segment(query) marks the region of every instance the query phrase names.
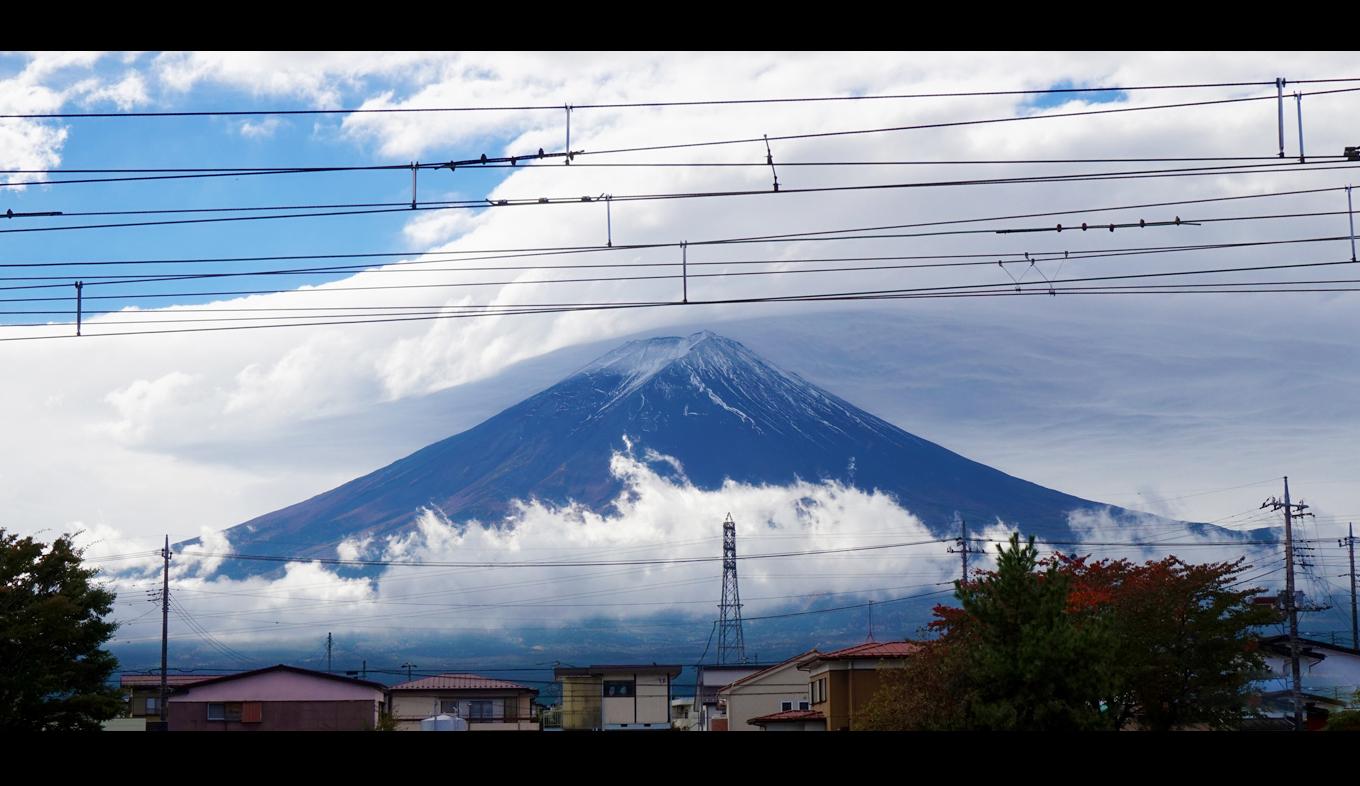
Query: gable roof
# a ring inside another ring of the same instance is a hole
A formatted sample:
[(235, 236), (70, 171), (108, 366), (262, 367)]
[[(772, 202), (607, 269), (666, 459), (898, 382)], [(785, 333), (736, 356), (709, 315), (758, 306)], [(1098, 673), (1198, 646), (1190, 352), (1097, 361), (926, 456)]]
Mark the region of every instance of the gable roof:
[(537, 694), (538, 690), (514, 682), (467, 673), (446, 673), (405, 682), (392, 686), (389, 690), (489, 690), (487, 689), (525, 691)]
[(804, 661), (821, 654), (814, 648), (782, 662), (773, 665), (734, 681), (720, 689), (718, 693), (723, 693), (750, 681), (755, 680), (774, 671), (795, 663), (800, 665)]
[(909, 641), (896, 641), (894, 642), (870, 642), (818, 655), (799, 665), (800, 669), (807, 668), (810, 663), (837, 660), (861, 660), (897, 659), (913, 655), (921, 649), (920, 643)]
[(174, 692), (179, 692), (212, 684), (216, 684), (276, 671), (286, 671), (306, 676), (340, 681), (350, 684), (355, 684), (384, 691), (387, 687), (381, 683), (297, 667), (284, 664), (279, 664), (259, 669), (214, 677), (195, 682), (191, 684), (181, 686)]

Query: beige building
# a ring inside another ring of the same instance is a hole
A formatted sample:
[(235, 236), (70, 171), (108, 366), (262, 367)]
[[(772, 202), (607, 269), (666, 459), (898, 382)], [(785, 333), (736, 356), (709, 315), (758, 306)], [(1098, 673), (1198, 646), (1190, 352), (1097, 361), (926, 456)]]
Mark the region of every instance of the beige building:
[(409, 681), (389, 688), (389, 705), (399, 730), (420, 730), (422, 719), (442, 714), (460, 718), (467, 722), (469, 731), (539, 731), (539, 722), (534, 713), (532, 701), (539, 691), (517, 683), (473, 674), (450, 673)]
[(872, 642), (824, 654), (818, 654), (796, 667), (808, 673), (811, 712), (821, 712), (827, 730), (843, 731), (852, 729), (856, 713), (861, 712), (881, 686), (879, 669), (904, 667), (906, 663), (905, 659), (918, 650), (920, 645), (907, 641), (879, 643)]
[(719, 703), (724, 706), (728, 731), (760, 731), (762, 726), (750, 723), (752, 719), (777, 713), (810, 709), (809, 681), (807, 672), (800, 670), (800, 666), (817, 656), (815, 649), (780, 663), (740, 678), (718, 691)]
[(671, 681), (681, 673), (682, 665), (608, 665), (584, 667), (560, 667), (554, 670), (554, 676), (562, 686), (561, 727), (564, 731), (583, 730), (667, 730), (671, 728)]
[[(140, 719), (144, 722), (164, 721), (166, 716), (161, 712), (160, 693), (161, 677), (157, 674), (135, 675), (125, 674), (120, 677), (120, 686), (128, 702), (127, 717)], [(214, 675), (168, 675), (166, 680), (169, 693), (179, 688), (189, 686), (211, 679)]]

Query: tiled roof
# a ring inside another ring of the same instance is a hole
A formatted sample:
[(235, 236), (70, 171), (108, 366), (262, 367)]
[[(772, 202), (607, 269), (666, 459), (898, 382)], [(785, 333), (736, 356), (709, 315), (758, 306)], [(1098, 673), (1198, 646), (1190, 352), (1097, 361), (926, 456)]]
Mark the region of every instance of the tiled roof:
[(419, 679), (394, 685), (390, 690), (478, 690), (497, 689), (530, 691), (537, 693), (535, 689), (514, 682), (465, 673), (449, 673)]
[(908, 641), (899, 641), (895, 642), (871, 642), (819, 655), (819, 660), (858, 659), (900, 658), (915, 654), (920, 648), (919, 643)]
[(806, 721), (825, 720), (823, 712), (811, 710), (789, 710), (748, 719), (747, 723), (754, 725), (762, 725), (773, 722)]
[[(160, 675), (122, 675), (120, 679), (120, 687), (126, 688), (141, 687), (159, 687), (161, 680)], [(182, 686), (195, 684), (213, 678), (218, 675), (168, 675), (166, 681), (168, 686)]]

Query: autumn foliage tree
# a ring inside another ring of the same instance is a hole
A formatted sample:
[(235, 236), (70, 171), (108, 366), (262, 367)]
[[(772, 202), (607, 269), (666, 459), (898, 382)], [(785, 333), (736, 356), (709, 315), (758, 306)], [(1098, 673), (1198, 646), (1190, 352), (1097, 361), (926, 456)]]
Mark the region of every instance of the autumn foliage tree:
[(1234, 727), (1244, 716), (1243, 690), (1264, 667), (1251, 629), (1275, 621), (1274, 610), (1251, 603), (1259, 588), (1235, 586), (1244, 561), (1192, 565), (1172, 556), (1138, 565), (1125, 560), (1110, 561), (1057, 556), (1051, 562), (1072, 579), (1068, 613), (1078, 620), (1105, 621), (1112, 647), (1106, 656), (1110, 681), (1103, 699), (1112, 727), (1123, 728), (1133, 721), (1141, 728), (1165, 730), (1196, 724), (1218, 729)]
[(1251, 628), (1272, 621), (1273, 612), (1250, 603), (1256, 589), (1234, 587), (1243, 562), (1192, 565), (1173, 557), (1145, 564), (1060, 556), (1040, 559), (1032, 541), (1023, 546), (1015, 535), (1006, 549), (999, 549), (997, 570), (979, 572), (955, 588), (960, 607), (937, 606), (931, 627), (940, 634), (902, 668), (885, 675), (883, 686), (863, 715), (861, 729), (1108, 729), (1131, 728), (1168, 729), (1200, 724), (1213, 728), (1232, 728), (1244, 713), (1243, 689), (1262, 667)]

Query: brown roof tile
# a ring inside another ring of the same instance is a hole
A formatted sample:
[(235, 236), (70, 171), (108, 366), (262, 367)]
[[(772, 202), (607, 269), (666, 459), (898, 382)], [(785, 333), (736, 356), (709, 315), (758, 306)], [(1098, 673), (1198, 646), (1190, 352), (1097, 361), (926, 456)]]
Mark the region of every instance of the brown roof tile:
[(790, 721), (801, 721), (824, 720), (823, 712), (811, 710), (789, 710), (748, 719), (747, 723), (754, 725), (762, 725), (773, 722)]

